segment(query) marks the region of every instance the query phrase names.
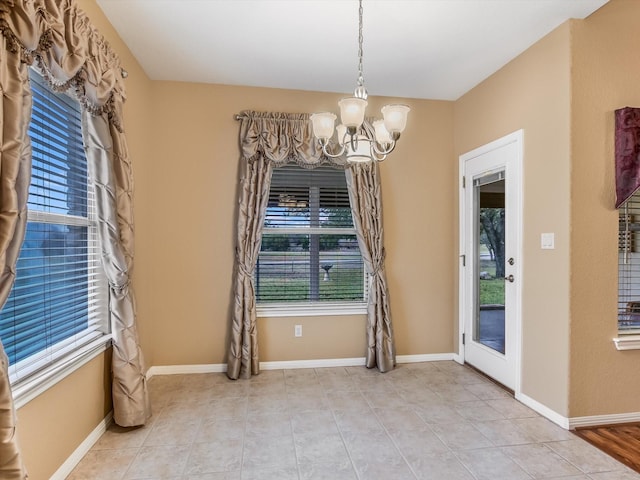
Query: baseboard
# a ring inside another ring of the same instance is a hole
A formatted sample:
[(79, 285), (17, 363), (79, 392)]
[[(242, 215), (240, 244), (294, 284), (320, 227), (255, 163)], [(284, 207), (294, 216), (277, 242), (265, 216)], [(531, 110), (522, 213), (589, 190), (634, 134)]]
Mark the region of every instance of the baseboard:
[(195, 364), (193, 365), (172, 365), (152, 366), (147, 371), (146, 377), (149, 379), (156, 375), (194, 374), (211, 373), (222, 373), (227, 371), (227, 364)]
[[(295, 369), (352, 366), (364, 366), (366, 361), (365, 357), (356, 357), (354, 358), (320, 359), (312, 360), (276, 361), (264, 362), (260, 362), (260, 370)], [(156, 375), (192, 374), (209, 373), (222, 373), (227, 371), (227, 364), (197, 364), (195, 365), (176, 365), (154, 366), (149, 368), (146, 375), (148, 380)], [(396, 363), (401, 364), (424, 362), (456, 360), (456, 355), (452, 353), (437, 354), (401, 355), (396, 355)]]
[(50, 480), (64, 480), (68, 476), (105, 432), (112, 422), (113, 412), (109, 412), (107, 415), (98, 425), (76, 449), (50, 478)]
[(418, 363), (423, 362), (446, 361), (454, 360), (454, 353), (444, 353), (440, 354), (429, 354), (407, 355), (396, 355), (396, 364)]
[(365, 357), (357, 357), (355, 358), (321, 359), (313, 360), (280, 361), (264, 362), (260, 362), (260, 369), (265, 370), (295, 369), (312, 368), (337, 367), (356, 366), (365, 366)]
[(640, 412), (631, 412), (633, 413), (619, 414), (612, 414), (593, 416), (573, 417), (569, 418), (569, 427), (572, 429), (576, 428), (619, 424), (640, 422)]
[(552, 410), (548, 407), (528, 396), (520, 392), (521, 393), (516, 393), (515, 398), (519, 401), (535, 411), (561, 427), (568, 430), (570, 427), (570, 423), (568, 418), (563, 416)]

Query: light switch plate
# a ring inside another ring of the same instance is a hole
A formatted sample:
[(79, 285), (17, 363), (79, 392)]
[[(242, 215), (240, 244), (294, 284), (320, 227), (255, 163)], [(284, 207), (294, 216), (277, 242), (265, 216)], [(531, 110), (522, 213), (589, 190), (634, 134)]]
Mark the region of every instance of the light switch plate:
[(555, 234), (553, 233), (542, 233), (541, 236), (541, 249), (555, 249)]

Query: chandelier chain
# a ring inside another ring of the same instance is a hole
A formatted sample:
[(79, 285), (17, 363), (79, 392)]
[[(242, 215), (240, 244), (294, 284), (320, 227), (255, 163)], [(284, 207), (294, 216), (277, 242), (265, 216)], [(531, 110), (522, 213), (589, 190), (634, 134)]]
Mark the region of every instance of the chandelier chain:
[(358, 39), (359, 45), (358, 53), (359, 61), (358, 67), (359, 73), (357, 84), (359, 86), (364, 86), (363, 69), (363, 11), (362, 0), (359, 0), (359, 35)]

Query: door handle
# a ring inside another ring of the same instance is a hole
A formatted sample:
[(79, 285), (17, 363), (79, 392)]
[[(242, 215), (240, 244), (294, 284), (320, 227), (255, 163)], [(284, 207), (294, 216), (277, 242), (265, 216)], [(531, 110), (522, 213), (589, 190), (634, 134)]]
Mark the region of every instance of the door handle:
[(510, 282), (511, 283), (515, 282), (514, 281), (514, 276), (511, 274), (507, 276), (506, 275), (505, 280), (506, 280)]

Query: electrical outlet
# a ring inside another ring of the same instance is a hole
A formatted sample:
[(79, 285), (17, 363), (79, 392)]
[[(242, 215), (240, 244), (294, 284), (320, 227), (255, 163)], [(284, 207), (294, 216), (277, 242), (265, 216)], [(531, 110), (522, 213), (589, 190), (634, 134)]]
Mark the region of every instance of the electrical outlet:
[(294, 336), (297, 337), (302, 337), (302, 325), (295, 325), (294, 328)]

